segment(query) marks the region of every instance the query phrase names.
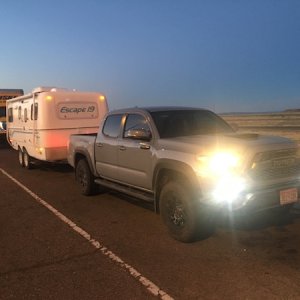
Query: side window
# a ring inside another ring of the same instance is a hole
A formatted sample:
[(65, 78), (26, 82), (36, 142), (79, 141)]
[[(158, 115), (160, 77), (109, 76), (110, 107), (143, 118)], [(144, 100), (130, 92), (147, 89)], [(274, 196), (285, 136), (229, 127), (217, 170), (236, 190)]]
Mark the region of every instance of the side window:
[(22, 109), (20, 105), (18, 108), (18, 119), (21, 120), (22, 114)]
[(13, 108), (9, 108), (8, 111), (8, 122), (13, 122)]
[(127, 116), (124, 132), (123, 136), (124, 138), (128, 138), (128, 134), (129, 130), (142, 130), (148, 133), (151, 133), (151, 131), (144, 116), (137, 114), (131, 114)]
[(25, 108), (24, 111), (24, 121), (27, 122), (28, 120), (27, 112), (27, 108)]
[(31, 120), (37, 120), (38, 116), (38, 103), (33, 104), (35, 105), (32, 104), (31, 107)]
[(109, 115), (106, 120), (102, 131), (105, 136), (113, 138), (117, 138), (119, 136), (120, 128), (122, 117), (124, 115)]

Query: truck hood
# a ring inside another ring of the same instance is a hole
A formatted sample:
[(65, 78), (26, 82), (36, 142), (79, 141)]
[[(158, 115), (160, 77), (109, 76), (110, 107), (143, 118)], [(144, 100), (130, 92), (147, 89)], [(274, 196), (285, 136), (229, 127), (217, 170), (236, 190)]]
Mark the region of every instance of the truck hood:
[(271, 136), (248, 133), (230, 133), (232, 134), (220, 135), (208, 135), (180, 137), (164, 139), (159, 140), (159, 145), (161, 149), (185, 152), (205, 155), (212, 152), (219, 151), (233, 151), (241, 154), (262, 152), (265, 151), (293, 148), (297, 147), (297, 144), (291, 140), (280, 136)]

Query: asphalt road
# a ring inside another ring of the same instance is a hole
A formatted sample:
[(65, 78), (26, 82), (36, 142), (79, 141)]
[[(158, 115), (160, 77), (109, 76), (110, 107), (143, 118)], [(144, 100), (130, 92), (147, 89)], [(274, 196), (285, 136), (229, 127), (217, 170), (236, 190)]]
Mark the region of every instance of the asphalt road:
[(81, 196), (75, 184), (73, 170), (66, 165), (41, 164), (32, 170), (24, 170), (18, 165), (17, 153), (9, 148), (1, 147), (0, 155), (0, 299), (196, 299), (300, 299), (300, 215), (296, 213), (281, 214), (274, 212), (250, 218), (245, 222), (221, 219), (214, 234), (205, 240), (189, 244), (180, 243), (169, 237), (158, 216), (152, 210), (151, 206), (113, 193), (106, 193), (90, 197)]

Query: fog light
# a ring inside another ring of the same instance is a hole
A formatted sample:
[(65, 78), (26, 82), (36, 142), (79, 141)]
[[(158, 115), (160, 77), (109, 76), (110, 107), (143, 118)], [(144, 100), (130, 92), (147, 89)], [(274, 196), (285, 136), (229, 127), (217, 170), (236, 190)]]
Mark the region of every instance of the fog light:
[(230, 177), (226, 178), (221, 178), (218, 182), (212, 194), (213, 198), (217, 203), (221, 203), (224, 202), (230, 204), (236, 200), (246, 188), (246, 184), (244, 179), (239, 177)]

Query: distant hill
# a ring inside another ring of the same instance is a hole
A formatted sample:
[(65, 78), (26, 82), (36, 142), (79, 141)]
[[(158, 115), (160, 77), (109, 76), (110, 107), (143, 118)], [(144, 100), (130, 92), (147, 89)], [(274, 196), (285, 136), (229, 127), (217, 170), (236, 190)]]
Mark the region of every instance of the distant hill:
[(300, 113), (300, 108), (298, 109), (288, 109), (281, 111), (272, 111), (254, 112), (231, 112), (219, 113), (219, 115), (225, 115), (223, 116), (232, 115), (242, 115), (240, 116), (246, 115), (250, 115), (248, 116), (255, 115), (262, 115), (273, 114), (288, 113)]
[(290, 113), (295, 112), (300, 112), (300, 109), (288, 109), (283, 112), (286, 112)]
[(283, 136), (295, 140), (300, 147), (300, 109), (288, 109), (280, 112), (258, 113), (243, 113), (221, 114), (222, 118), (223, 118), (240, 132), (255, 133), (261, 134)]
[[(265, 111), (261, 112), (231, 112), (223, 113), (219, 113), (219, 115), (256, 115), (273, 114), (277, 114), (283, 112), (281, 111)], [(300, 112), (300, 109), (299, 110)]]

